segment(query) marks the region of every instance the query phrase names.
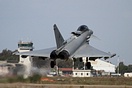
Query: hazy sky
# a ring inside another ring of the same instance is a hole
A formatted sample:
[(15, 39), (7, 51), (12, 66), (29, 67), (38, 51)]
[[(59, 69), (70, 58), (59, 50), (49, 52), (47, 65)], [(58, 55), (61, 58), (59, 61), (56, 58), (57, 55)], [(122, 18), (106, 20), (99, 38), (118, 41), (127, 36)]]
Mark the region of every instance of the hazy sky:
[(80, 25), (84, 24), (88, 26), (89, 28), (93, 30), (94, 34), (95, 35), (101, 39), (99, 40), (93, 39), (91, 38), (90, 44), (95, 47), (99, 49), (108, 52), (115, 53), (118, 55), (114, 58), (110, 59), (110, 61), (116, 65), (118, 56), (120, 57), (120, 61), (124, 61), (125, 64), (132, 64), (132, 35), (131, 37), (132, 31), (132, 0), (0, 0), (0, 51), (7, 48), (8, 49), (13, 50), (17, 49), (17, 44), (19, 40), (28, 41), (32, 41), (36, 50), (38, 49), (42, 49), (50, 47), (55, 46), (55, 40), (53, 32), (53, 24), (57, 24), (61, 32), (65, 39), (69, 37), (71, 32), (76, 30)]

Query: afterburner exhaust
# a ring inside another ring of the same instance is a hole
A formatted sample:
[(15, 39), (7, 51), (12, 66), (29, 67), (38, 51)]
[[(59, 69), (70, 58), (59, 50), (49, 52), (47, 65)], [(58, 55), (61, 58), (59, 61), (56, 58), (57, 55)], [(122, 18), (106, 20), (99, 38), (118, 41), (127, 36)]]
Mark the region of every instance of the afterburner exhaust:
[(58, 55), (56, 51), (57, 50), (53, 50), (50, 55), (50, 59), (54, 60), (53, 61), (52, 60), (50, 64), (51, 68), (55, 68), (54, 67), (56, 64), (56, 59), (59, 58), (63, 60), (67, 60), (68, 59), (70, 55), (68, 51), (64, 50), (62, 50)]
[(57, 55), (56, 50), (53, 50), (50, 55), (50, 58), (55, 60), (55, 59), (59, 58), (64, 60), (69, 58), (70, 55), (68, 51), (64, 50), (62, 51), (58, 54)]
[(61, 52), (60, 52), (58, 56), (59, 58), (64, 60), (69, 58), (70, 55), (68, 51), (64, 50)]
[(56, 55), (56, 50), (53, 50), (50, 55), (50, 58), (53, 59), (57, 59), (58, 57), (57, 53)]

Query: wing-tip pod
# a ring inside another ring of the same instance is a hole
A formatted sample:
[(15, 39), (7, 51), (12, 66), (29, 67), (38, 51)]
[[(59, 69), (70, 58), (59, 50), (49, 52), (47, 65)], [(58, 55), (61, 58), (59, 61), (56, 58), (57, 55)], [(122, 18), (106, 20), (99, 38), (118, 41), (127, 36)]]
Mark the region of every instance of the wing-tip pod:
[(110, 58), (114, 58), (112, 57), (116, 56), (115, 52), (114, 54), (111, 54), (110, 57), (104, 57), (105, 60)]
[(115, 56), (116, 56), (115, 52), (114, 54), (112, 54), (111, 58)]

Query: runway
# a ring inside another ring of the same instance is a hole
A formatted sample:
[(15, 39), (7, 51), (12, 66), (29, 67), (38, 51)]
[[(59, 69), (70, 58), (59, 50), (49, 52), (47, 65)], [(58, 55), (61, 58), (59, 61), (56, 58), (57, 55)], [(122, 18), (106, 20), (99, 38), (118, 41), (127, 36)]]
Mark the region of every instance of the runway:
[(66, 84), (38, 84), (24, 83), (1, 83), (0, 86), (0, 88), (132, 88), (132, 86), (126, 85), (80, 85), (68, 84), (70, 85)]

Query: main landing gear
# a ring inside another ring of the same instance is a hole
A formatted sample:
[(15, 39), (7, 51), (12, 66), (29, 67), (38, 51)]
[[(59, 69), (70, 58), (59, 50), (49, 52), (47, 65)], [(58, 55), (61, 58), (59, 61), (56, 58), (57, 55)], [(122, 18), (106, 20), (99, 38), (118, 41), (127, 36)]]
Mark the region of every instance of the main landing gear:
[(51, 69), (52, 67), (53, 69), (56, 64), (56, 60), (54, 60), (50, 62)]

